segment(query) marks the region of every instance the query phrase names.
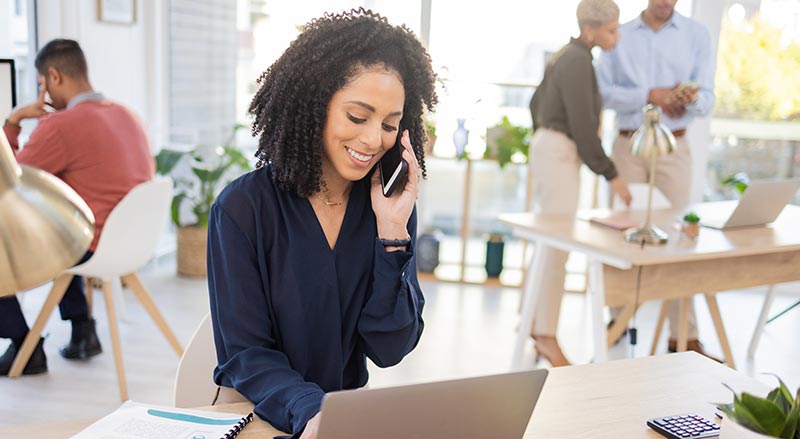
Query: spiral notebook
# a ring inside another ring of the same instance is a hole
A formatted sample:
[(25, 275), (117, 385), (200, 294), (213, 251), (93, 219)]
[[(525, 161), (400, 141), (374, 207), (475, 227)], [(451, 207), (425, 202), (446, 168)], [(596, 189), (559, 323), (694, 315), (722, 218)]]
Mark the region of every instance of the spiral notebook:
[(163, 407), (148, 405), (127, 401), (115, 411), (99, 420), (70, 439), (224, 439), (235, 438), (253, 418), (253, 412), (245, 415)]

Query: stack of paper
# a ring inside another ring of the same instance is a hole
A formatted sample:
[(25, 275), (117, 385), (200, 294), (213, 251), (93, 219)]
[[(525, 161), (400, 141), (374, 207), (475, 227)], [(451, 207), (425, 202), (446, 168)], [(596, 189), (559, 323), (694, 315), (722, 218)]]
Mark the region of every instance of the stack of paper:
[(115, 411), (101, 419), (73, 437), (71, 439), (222, 439), (233, 438), (252, 418), (253, 414), (245, 415), (161, 407), (140, 404), (128, 401)]

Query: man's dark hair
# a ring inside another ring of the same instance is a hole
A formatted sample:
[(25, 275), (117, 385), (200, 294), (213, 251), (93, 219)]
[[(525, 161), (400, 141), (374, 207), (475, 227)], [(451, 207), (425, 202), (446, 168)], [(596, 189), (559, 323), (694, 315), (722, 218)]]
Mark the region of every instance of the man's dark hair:
[(87, 63), (83, 51), (76, 41), (68, 39), (56, 39), (47, 43), (38, 53), (35, 60), (35, 66), (39, 74), (46, 75), (49, 68), (54, 67), (63, 74), (74, 79), (88, 79), (88, 72)]
[(257, 168), (270, 162), (275, 185), (305, 198), (321, 189), (322, 137), (329, 104), (334, 93), (341, 89), (362, 69), (370, 67), (381, 67), (399, 74), (406, 93), (401, 126), (409, 131), (410, 139), (424, 176), (426, 176), (423, 145), (425, 134), (422, 119), (424, 107), (431, 111), (437, 102), (435, 90), (435, 75), (432, 69), (430, 56), (420, 42), (408, 28), (390, 25), (385, 17), (361, 8), (338, 14), (327, 14), (306, 24), (298, 37), (272, 66), (265, 71), (258, 80), (261, 86), (251, 103), (249, 110), (255, 118), (252, 129), (253, 135), (260, 135)]

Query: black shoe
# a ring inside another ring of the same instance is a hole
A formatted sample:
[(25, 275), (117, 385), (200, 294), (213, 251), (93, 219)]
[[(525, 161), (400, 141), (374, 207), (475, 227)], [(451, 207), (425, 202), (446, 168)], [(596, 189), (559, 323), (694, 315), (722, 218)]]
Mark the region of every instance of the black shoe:
[(69, 343), (60, 349), (60, 355), (66, 359), (86, 359), (101, 353), (102, 349), (95, 328), (95, 319), (91, 319), (83, 321), (73, 321), (71, 339)]
[[(47, 372), (47, 367), (46, 356), (43, 349), (43, 344), (44, 338), (40, 338), (26, 365), (23, 370), (22, 375), (33, 375)], [(18, 348), (13, 341), (4, 354), (0, 358), (0, 376), (7, 376), (18, 351)]]

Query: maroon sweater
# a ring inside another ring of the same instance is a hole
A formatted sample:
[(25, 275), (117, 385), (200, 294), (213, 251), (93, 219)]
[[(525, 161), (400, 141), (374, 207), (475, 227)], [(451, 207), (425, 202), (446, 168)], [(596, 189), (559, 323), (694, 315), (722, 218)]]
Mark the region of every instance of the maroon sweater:
[(120, 104), (104, 100), (79, 103), (72, 108), (55, 112), (40, 118), (37, 127), (20, 151), (18, 139), (20, 127), (7, 124), (4, 130), (19, 163), (49, 172), (62, 180), (76, 191), (86, 202), (93, 212), (96, 221), (95, 236), (88, 250), (94, 251), (109, 213), (134, 186), (154, 178), (154, 162), (145, 131), (137, 117)]

